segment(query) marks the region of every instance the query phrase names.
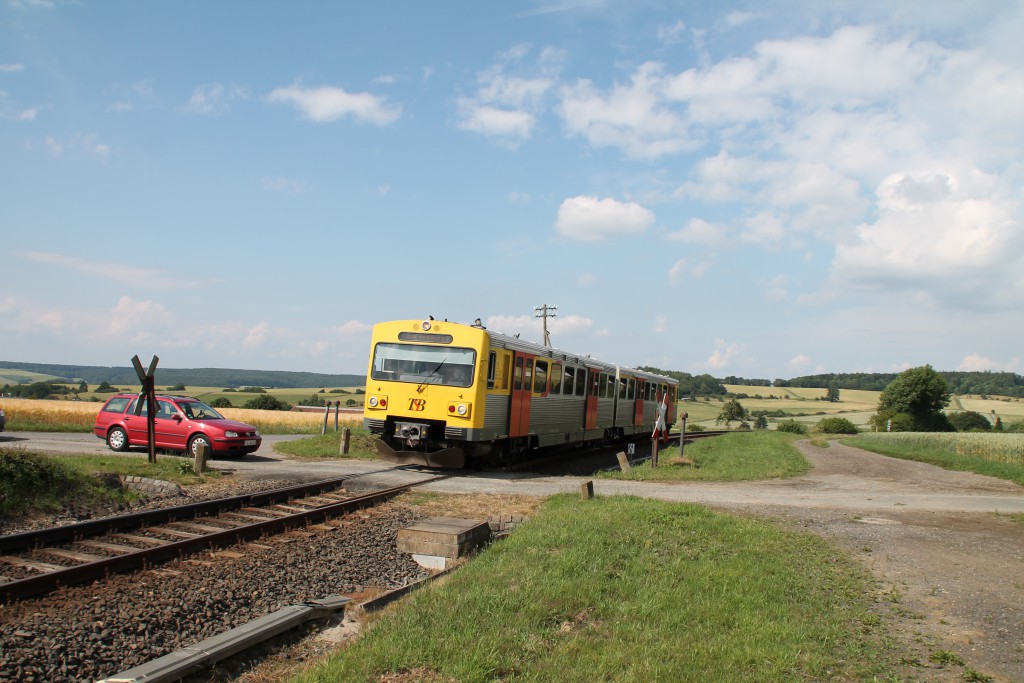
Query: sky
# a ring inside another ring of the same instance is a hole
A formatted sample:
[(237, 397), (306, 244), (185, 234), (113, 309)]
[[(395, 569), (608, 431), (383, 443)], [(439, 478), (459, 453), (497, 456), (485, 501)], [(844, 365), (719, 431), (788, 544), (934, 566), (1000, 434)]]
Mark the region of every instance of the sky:
[(164, 368), (212, 367), (364, 374), (373, 323), (399, 319), (482, 320), (489, 329), (542, 341), (541, 305), (558, 307), (547, 321), (553, 347), (614, 363), (725, 377), (787, 378), (816, 373), (895, 372), (930, 363), (936, 370), (1024, 371), (1024, 3), (998, 0), (702, 2), (584, 0), (504, 2), (305, 2), (162, 0), (0, 0), (0, 361), (125, 366), (135, 354)]

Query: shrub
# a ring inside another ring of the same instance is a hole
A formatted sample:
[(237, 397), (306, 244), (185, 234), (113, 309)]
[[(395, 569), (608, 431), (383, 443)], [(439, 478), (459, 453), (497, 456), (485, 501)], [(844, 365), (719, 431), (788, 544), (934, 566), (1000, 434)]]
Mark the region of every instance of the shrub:
[(991, 431), (992, 427), (988, 419), (983, 415), (974, 411), (965, 411), (951, 414), (947, 416), (949, 421), (958, 432), (977, 431)]
[(265, 393), (257, 397), (246, 402), (243, 407), (248, 409), (275, 410), (287, 411), (291, 409), (291, 405), (271, 395)]
[(838, 417), (829, 417), (819, 421), (815, 427), (816, 432), (830, 434), (858, 434), (858, 429), (849, 419)]
[(1006, 432), (1017, 433), (1024, 433), (1024, 421), (1009, 424), (1005, 429)]
[(13, 449), (5, 449), (0, 452), (0, 516), (20, 514), (33, 505), (40, 506), (46, 509), (59, 509), (58, 500), (75, 492), (81, 485), (73, 473), (65, 467), (42, 456)]
[(799, 434), (801, 435), (806, 434), (807, 430), (803, 424), (791, 419), (778, 422), (776, 429), (781, 432), (788, 433)]
[(209, 405), (214, 408), (229, 408), (233, 405), (229, 399), (225, 397), (217, 397), (210, 402)]
[(167, 387), (166, 391), (173, 392), (179, 392), (186, 391), (186, 386), (181, 383), (175, 385)]

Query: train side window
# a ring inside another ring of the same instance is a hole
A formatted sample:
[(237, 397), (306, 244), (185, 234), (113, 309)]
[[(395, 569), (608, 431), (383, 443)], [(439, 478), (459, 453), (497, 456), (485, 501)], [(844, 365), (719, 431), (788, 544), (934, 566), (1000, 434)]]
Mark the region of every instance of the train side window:
[(618, 399), (624, 399), (628, 398), (628, 379), (625, 377), (619, 377), (619, 382)]
[(561, 363), (552, 363), (551, 367), (549, 395), (560, 395), (562, 392), (562, 381), (563, 377), (562, 372), (562, 367)]
[(522, 390), (523, 384), (524, 359), (521, 357), (517, 357), (515, 362), (514, 377), (514, 390), (518, 391)]
[(626, 399), (630, 400), (634, 400), (635, 396), (635, 387), (636, 381), (633, 377), (628, 380), (627, 393)]
[(574, 387), (575, 387), (575, 396), (586, 396), (587, 376), (587, 370), (584, 368), (577, 368)]
[(496, 360), (497, 356), (496, 352), (492, 351), (489, 354), (487, 364), (487, 387), (489, 390), (493, 390), (495, 386)]
[(531, 390), (534, 364), (534, 359), (530, 358), (525, 359), (524, 369), (523, 388), (525, 390)]
[(537, 360), (535, 363), (533, 390), (533, 394), (543, 394), (547, 388), (548, 362), (543, 360)]
[(574, 381), (575, 369), (569, 366), (564, 367), (563, 389), (565, 394), (570, 396), (574, 394)]

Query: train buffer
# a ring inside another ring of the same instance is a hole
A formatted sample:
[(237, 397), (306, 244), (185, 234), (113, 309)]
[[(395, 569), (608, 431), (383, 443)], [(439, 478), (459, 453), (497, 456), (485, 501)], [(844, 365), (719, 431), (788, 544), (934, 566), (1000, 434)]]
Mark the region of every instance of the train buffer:
[(397, 532), (397, 547), (399, 551), (410, 553), (415, 561), (422, 566), (429, 569), (446, 569), (457, 559), (470, 550), (490, 540), (491, 530), (489, 524), (485, 521), (472, 520), (444, 517), (433, 517), (422, 520), (411, 526)]

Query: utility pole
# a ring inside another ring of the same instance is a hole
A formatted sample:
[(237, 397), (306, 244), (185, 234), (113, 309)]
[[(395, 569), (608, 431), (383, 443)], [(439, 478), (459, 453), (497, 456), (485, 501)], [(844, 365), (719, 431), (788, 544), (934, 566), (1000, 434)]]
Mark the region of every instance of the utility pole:
[(547, 319), (550, 318), (556, 317), (557, 305), (553, 306), (546, 304), (535, 308), (535, 317), (543, 318), (543, 340), (544, 346), (550, 347), (550, 337), (547, 326)]

